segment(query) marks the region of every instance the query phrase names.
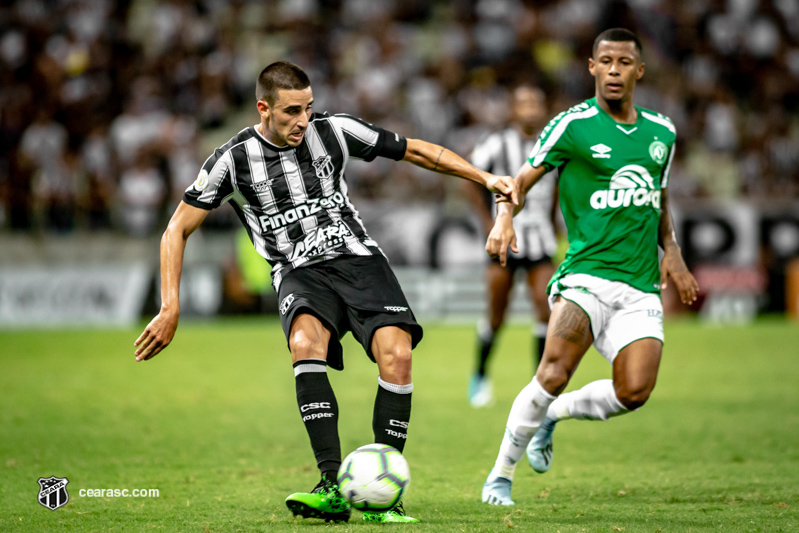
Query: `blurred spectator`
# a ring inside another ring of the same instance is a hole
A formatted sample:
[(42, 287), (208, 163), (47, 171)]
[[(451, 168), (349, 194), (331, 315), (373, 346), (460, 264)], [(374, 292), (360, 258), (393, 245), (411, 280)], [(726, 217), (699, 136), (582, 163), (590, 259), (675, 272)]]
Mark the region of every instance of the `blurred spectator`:
[[(466, 154), (482, 133), (501, 127), (507, 119), (507, 88), (523, 80), (544, 86), (556, 108), (560, 111), (594, 94), (586, 66), (595, 34), (610, 26), (626, 26), (638, 32), (644, 43), (647, 74), (638, 89), (640, 103), (669, 115), (678, 127), (679, 147), (675, 161), (674, 201), (699, 194), (722, 201), (746, 196), (760, 201), (799, 194), (799, 0), (684, 2), (673, 0), (395, 0), (379, 2), (368, 0), (282, 0), (270, 3), (251, 0), (72, 0), (66, 1), (14, 0), (0, 4), (0, 209), (0, 228), (31, 228), (35, 213), (47, 229), (106, 229), (116, 221), (118, 230), (144, 235), (171, 210), (209, 152), (203, 139), (229, 138), (232, 131), (256, 122), (252, 88), (257, 73), (268, 63), (282, 58), (300, 63), (310, 74), (317, 91), (316, 111), (348, 112), (410, 136), (426, 137)], [(443, 201), (450, 193), (437, 176), (392, 165), (380, 170), (352, 164), (348, 169), (352, 195), (372, 199)], [(125, 216), (111, 217), (112, 206), (135, 206)], [(210, 220), (223, 227), (230, 218), (221, 213)]]

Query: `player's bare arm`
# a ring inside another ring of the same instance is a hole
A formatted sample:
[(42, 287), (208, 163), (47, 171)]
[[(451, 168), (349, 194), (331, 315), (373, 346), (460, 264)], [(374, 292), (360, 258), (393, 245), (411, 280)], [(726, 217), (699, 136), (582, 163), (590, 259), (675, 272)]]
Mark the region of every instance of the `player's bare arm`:
[(407, 148), (403, 160), (423, 168), (440, 173), (463, 178), (483, 186), (492, 192), (500, 195), (514, 205), (518, 204), (518, 192), (513, 179), (509, 176), (497, 176), (478, 169), (456, 154), (445, 148), (422, 140), (414, 139), (407, 139)]
[(173, 338), (178, 325), (179, 313), (179, 288), (185, 247), (189, 236), (198, 228), (207, 215), (209, 211), (195, 207), (181, 201), (170, 221), (161, 241), (160, 251), (161, 263), (161, 293), (162, 305), (159, 313), (147, 326), (138, 339), (134, 342), (136, 361), (149, 360), (169, 345)]
[(665, 289), (667, 285), (667, 280), (669, 276), (673, 279), (677, 288), (683, 303), (690, 304), (697, 300), (698, 285), (694, 277), (688, 269), (676, 240), (672, 218), (669, 210), (668, 189), (661, 189), (661, 213), (659, 227), (659, 238), (660, 244), (664, 251), (664, 257), (661, 263), (661, 289)]
[(518, 252), (515, 233), (511, 219), (523, 209), (526, 196), (531, 187), (547, 173), (545, 166), (533, 167), (527, 161), (519, 171), (514, 180), (519, 193), (519, 201), (517, 205), (512, 205), (508, 202), (498, 198), (497, 216), (486, 243), (486, 250), (490, 257), (499, 258), (500, 264), (506, 266), (508, 246), (515, 252)]

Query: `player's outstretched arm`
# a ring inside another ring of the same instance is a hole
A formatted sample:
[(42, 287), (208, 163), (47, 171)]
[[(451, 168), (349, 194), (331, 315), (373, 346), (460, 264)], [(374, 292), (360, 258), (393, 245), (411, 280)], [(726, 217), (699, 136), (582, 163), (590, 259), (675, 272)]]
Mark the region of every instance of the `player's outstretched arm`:
[(159, 313), (147, 326), (138, 339), (134, 342), (136, 361), (149, 360), (169, 345), (173, 338), (178, 325), (179, 313), (179, 288), (185, 247), (188, 238), (200, 225), (207, 215), (209, 211), (195, 207), (181, 201), (170, 221), (161, 241), (160, 251), (161, 263), (161, 293), (162, 305)]
[(417, 139), (407, 139), (407, 146), (404, 160), (426, 169), (444, 174), (460, 177), (482, 185), (492, 192), (500, 195), (514, 205), (518, 204), (518, 193), (513, 179), (508, 176), (496, 176), (475, 167), (457, 155), (443, 147)]
[(502, 198), (497, 199), (497, 217), (487, 239), (486, 250), (490, 257), (498, 258), (502, 266), (506, 264), (508, 246), (515, 252), (518, 252), (515, 233), (512, 223), (512, 218), (522, 210), (524, 206), (526, 195), (532, 186), (546, 174), (546, 168), (542, 166), (533, 168), (527, 161), (519, 171), (514, 179), (519, 195), (519, 203), (514, 206)]
[(672, 218), (669, 210), (668, 189), (661, 189), (661, 211), (659, 227), (659, 240), (664, 252), (664, 257), (661, 263), (661, 289), (665, 289), (667, 285), (669, 275), (674, 281), (683, 304), (690, 304), (697, 300), (698, 285), (694, 277), (688, 269), (681, 254), (681, 250), (676, 241)]

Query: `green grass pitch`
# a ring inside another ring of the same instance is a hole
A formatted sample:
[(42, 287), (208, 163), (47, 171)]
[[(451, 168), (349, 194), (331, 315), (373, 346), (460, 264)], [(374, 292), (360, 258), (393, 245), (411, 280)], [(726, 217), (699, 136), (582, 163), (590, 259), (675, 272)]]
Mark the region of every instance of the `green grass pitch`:
[[(172, 347), (150, 362), (134, 363), (132, 343), (140, 331), (0, 332), (0, 531), (291, 531), (408, 529), (416, 531), (496, 531), (576, 532), (799, 531), (799, 327), (794, 323), (768, 319), (751, 326), (711, 328), (680, 321), (666, 322), (667, 341), (658, 385), (650, 402), (640, 411), (606, 423), (566, 421), (556, 430), (554, 467), (541, 476), (522, 463), (516, 472), (514, 508), (489, 507), (479, 502), (481, 486), (495, 458), (511, 402), (531, 376), (529, 327), (511, 327), (504, 332), (492, 365), (497, 402), (489, 409), (473, 410), (466, 401), (466, 385), (473, 362), (474, 328), (427, 324), (425, 339), (414, 354), (414, 408), (406, 453), (413, 474), (405, 508), (422, 523), (405, 526), (365, 524), (356, 512), (349, 524), (332, 525), (292, 518), (283, 502), (288, 493), (312, 488), (319, 478), (296, 404), (293, 375), (279, 324), (267, 319), (234, 319), (217, 322), (183, 322)], [(371, 412), (376, 389), (376, 370), (350, 336), (345, 339), (346, 371), (330, 373), (341, 409), (340, 430), (344, 454), (372, 440)], [(53, 512), (37, 503), (38, 477), (68, 477), (70, 501)], [(80, 488), (158, 488), (159, 498), (79, 497)], [(610, 376), (609, 366), (593, 351), (587, 355), (569, 388)]]

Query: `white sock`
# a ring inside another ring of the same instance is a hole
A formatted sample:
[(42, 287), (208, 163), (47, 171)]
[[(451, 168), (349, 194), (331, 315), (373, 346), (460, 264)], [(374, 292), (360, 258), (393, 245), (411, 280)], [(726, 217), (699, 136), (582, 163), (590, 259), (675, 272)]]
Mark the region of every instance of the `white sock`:
[(492, 475), (506, 478), (512, 480), (516, 465), (525, 453), (526, 448), (535, 432), (539, 428), (545, 417), (549, 406), (556, 398), (543, 389), (535, 377), (531, 382), (518, 394), (511, 408), (502, 442)]
[(605, 421), (612, 417), (621, 415), (629, 412), (618, 399), (611, 379), (593, 381), (578, 390), (560, 395), (548, 408), (547, 417), (554, 420), (562, 420), (571, 418), (579, 420), (601, 420)]

